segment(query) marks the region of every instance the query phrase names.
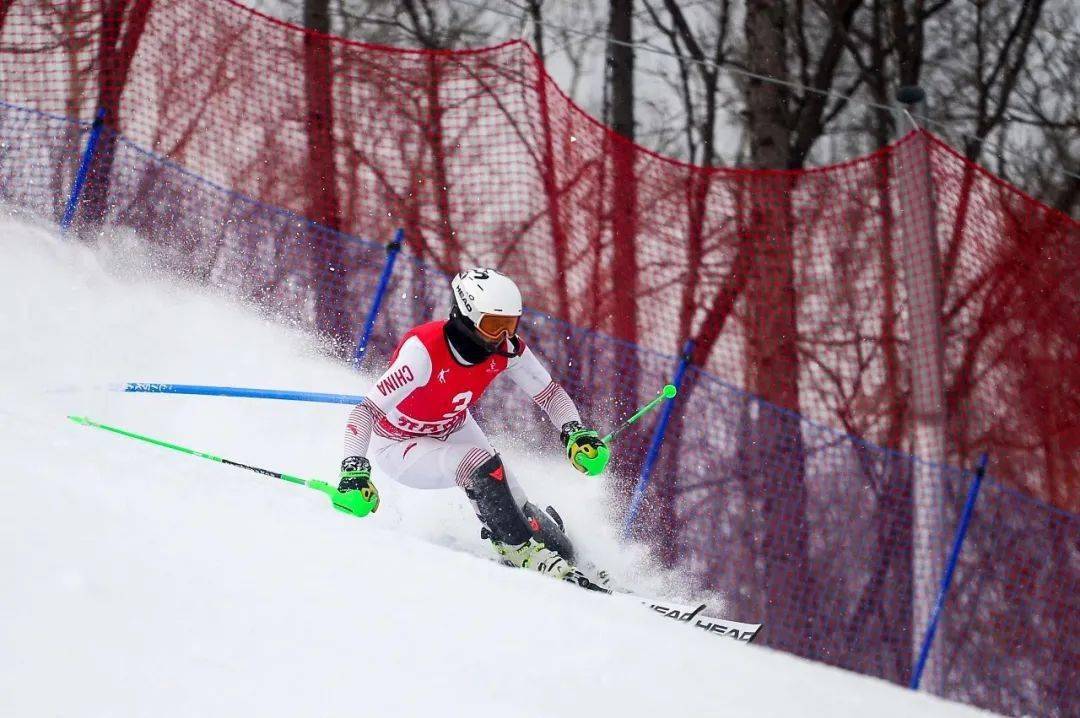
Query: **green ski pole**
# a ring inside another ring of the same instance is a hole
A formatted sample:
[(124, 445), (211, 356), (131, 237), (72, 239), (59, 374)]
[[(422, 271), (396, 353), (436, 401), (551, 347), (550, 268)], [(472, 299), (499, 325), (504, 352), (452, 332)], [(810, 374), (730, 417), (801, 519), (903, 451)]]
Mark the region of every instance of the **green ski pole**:
[(601, 439), (605, 444), (609, 443), (611, 439), (639, 420), (640, 418), (660, 405), (664, 400), (674, 398), (677, 392), (676, 386), (667, 383), (655, 398), (639, 409), (621, 424)]
[(334, 508), (342, 512), (361, 517), (367, 515), (378, 508), (378, 497), (371, 501), (364, 499), (358, 491), (342, 493), (322, 480), (305, 479), (283, 473), (245, 464), (150, 437), (94, 421), (87, 417), (67, 416), (71, 421), (81, 425), (101, 429), (113, 433), (223, 464), (244, 469), (320, 491), (328, 496)]
[(590, 476), (599, 476), (606, 467), (610, 458), (610, 448), (607, 446), (614, 437), (636, 422), (643, 416), (657, 407), (666, 399), (674, 397), (677, 391), (675, 385), (667, 384), (653, 400), (640, 408), (613, 430), (601, 439), (604, 445), (599, 447), (586, 446), (578, 448), (573, 455), (572, 461), (585, 473)]

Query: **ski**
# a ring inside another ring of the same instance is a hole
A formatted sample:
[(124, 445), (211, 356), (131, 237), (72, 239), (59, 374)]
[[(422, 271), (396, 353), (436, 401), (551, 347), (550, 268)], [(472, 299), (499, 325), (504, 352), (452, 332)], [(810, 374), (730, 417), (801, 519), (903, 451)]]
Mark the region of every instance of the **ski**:
[(620, 587), (613, 586), (610, 575), (605, 571), (598, 569), (588, 561), (583, 561), (576, 570), (587, 582), (576, 581), (581, 587), (605, 593), (617, 598), (634, 601), (669, 619), (691, 626), (715, 636), (719, 636), (747, 643), (752, 642), (760, 630), (762, 624), (738, 622), (709, 616), (707, 604), (703, 603), (695, 606), (673, 603), (665, 599), (652, 599), (639, 596)]
[(704, 631), (712, 635), (748, 643), (752, 642), (760, 630), (762, 623), (746, 623), (717, 618), (708, 614), (708, 605), (703, 603), (695, 606), (677, 604), (663, 599), (656, 600), (639, 597), (632, 594), (611, 594), (628, 600), (633, 600), (648, 608), (656, 613), (669, 619)]

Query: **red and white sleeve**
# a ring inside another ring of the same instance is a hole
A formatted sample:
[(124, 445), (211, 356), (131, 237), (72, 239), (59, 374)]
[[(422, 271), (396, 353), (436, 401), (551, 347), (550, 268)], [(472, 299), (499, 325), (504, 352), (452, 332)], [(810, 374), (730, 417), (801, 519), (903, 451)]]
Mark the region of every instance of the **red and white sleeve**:
[(366, 456), (374, 424), (382, 417), (382, 412), (366, 398), (349, 411), (344, 438), (344, 456)]
[(560, 428), (569, 421), (580, 421), (580, 415), (574, 403), (565, 390), (557, 383), (553, 381), (549, 373), (530, 349), (526, 348), (522, 354), (510, 361), (505, 371), (520, 389), (526, 392), (547, 415), (555, 427)]
[(362, 401), (350, 411), (344, 436), (344, 456), (366, 456), (374, 424), (416, 389), (425, 385), (431, 377), (431, 359), (422, 342), (415, 337), (411, 337), (402, 345), (394, 362), (373, 384)]

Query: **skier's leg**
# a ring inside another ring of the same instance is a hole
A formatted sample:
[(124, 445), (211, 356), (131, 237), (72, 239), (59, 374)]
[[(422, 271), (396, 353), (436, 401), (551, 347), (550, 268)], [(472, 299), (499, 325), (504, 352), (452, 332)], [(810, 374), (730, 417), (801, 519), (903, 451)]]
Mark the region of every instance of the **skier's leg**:
[(529, 501), (514, 472), (504, 466), (505, 481), (516, 505), (520, 509), (526, 524), (532, 536), (550, 548), (558, 553), (570, 563), (574, 563), (574, 553), (572, 544), (565, 532), (551, 516), (542, 510), (535, 504)]
[(470, 473), (463, 488), (484, 528), (482, 534), (490, 540), (495, 550), (508, 563), (514, 566), (528, 568), (560, 578), (576, 581), (579, 574), (570, 562), (535, 536), (511, 488), (506, 471), (498, 454), (491, 456)]
[(533, 536), (533, 531), (522, 509), (527, 500), (519, 485), (508, 476), (502, 462), (473, 418), (469, 416), (459, 430), (443, 438), (419, 437), (397, 440), (373, 435), (370, 456), (377, 469), (403, 484), (414, 488), (431, 489), (459, 485), (464, 489), (496, 552), (509, 564), (528, 568), (589, 587), (594, 585), (558, 553)]
[(459, 431), (455, 432), (454, 439), (469, 446), (455, 472), (457, 481), (472, 503), (475, 511), (484, 527), (486, 536), (501, 543), (520, 544), (540, 531), (537, 520), (529, 521), (524, 508), (530, 506), (523, 490), (512, 474), (505, 468), (501, 458), (491, 446), (479, 425), (470, 415)]
[(404, 439), (390, 439), (376, 435), (372, 437), (369, 455), (376, 469), (403, 485), (420, 489), (437, 489), (453, 487), (459, 483), (456, 474), (460, 465), (473, 451), (482, 459), (494, 451), (488, 447), (486, 451), (476, 443), (475, 437), (461, 436), (459, 431), (449, 436), (440, 438), (424, 437), (412, 437)]
[(461, 429), (474, 439), (473, 450), (467, 453), (456, 474), (483, 526), (482, 535), (490, 540), (495, 550), (510, 565), (528, 568), (576, 583), (586, 588), (605, 590), (580, 572), (573, 564), (573, 547), (556, 523), (527, 500), (523, 490), (503, 464), (500, 456), (493, 451), (479, 427), (471, 417)]
[(506, 471), (498, 454), (488, 456), (478, 465), (463, 475), (464, 480), (462, 486), (485, 530), (485, 535), (492, 540), (500, 543), (517, 545), (527, 541), (532, 535), (525, 517), (507, 479)]
[(612, 589), (610, 574), (577, 555), (572, 542), (566, 533), (561, 518), (550, 506), (546, 511), (528, 500), (514, 476), (514, 472), (507, 470), (506, 475), (509, 486), (517, 504), (521, 509), (533, 538), (558, 554), (579, 571), (589, 577), (590, 587), (605, 590)]

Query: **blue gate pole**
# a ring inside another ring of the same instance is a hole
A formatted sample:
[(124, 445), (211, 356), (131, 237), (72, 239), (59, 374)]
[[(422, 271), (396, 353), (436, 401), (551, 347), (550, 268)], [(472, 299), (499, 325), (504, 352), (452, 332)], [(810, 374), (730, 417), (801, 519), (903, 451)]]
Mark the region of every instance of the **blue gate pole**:
[(401, 227), (395, 231), (394, 239), (386, 246), (387, 257), (376, 290), (373, 302), (365, 323), (362, 334), (355, 351), (354, 360), (354, 366), (359, 367), (366, 351), (374, 325), (391, 277), (396, 258), (402, 247), (404, 239), (404, 231)]
[(104, 124), (106, 111), (103, 107), (98, 109), (94, 120), (91, 126), (89, 137), (72, 188), (60, 225), (61, 229), (65, 231), (69, 228), (75, 216), (78, 204), (97, 146)]
[(964, 541), (974, 507), (988, 463), (988, 454), (982, 453), (972, 481), (950, 553), (939, 591), (930, 619), (921, 649), (910, 683), (910, 688), (917, 690), (936, 634), (937, 628), (960, 552)]
[[(661, 413), (636, 486), (633, 493), (624, 527), (624, 538), (629, 538), (633, 525), (635, 521), (650, 480), (652, 471), (657, 461), (668, 424), (673, 411), (676, 398), (667, 401)], [(681, 391), (683, 380), (693, 351), (694, 343), (692, 339), (687, 340), (672, 382), (678, 391)]]
[(356, 404), (363, 400), (363, 395), (351, 395), (272, 389), (201, 385), (138, 382), (131, 382), (109, 386), (109, 390), (132, 393), (155, 393), (266, 399), (343, 404)]

